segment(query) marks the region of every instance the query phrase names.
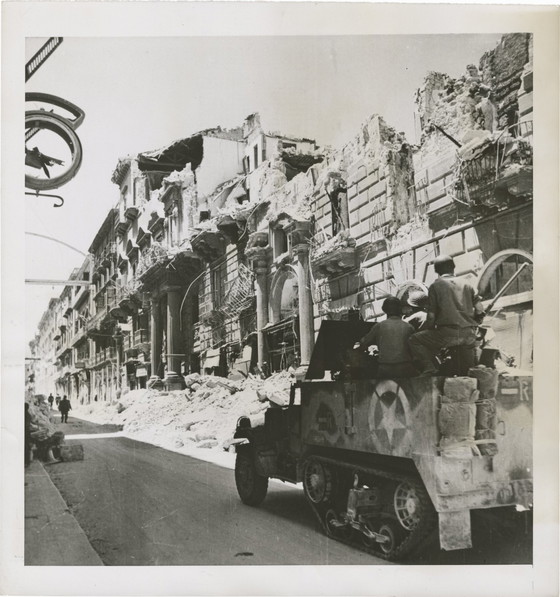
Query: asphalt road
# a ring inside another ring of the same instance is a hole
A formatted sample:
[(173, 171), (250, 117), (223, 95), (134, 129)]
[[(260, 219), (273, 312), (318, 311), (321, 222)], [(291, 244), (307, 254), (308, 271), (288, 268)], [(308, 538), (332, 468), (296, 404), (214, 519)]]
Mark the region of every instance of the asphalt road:
[[(126, 438), (96, 438), (93, 434), (91, 439), (77, 440), (84, 445), (85, 461), (61, 463), (46, 467), (53, 481), (86, 534), (90, 542), (106, 565), (217, 565), (384, 564), (359, 551), (326, 538), (320, 531), (300, 489), (274, 482), (264, 503), (258, 509), (243, 505), (237, 495), (232, 470)], [(98, 427), (86, 422), (70, 419), (70, 424), (58, 426), (68, 434), (106, 433), (112, 430), (109, 426)]]
[[(49, 474), (105, 565), (378, 565), (386, 562), (327, 538), (322, 533), (299, 488), (275, 482), (270, 482), (268, 495), (260, 507), (254, 508), (242, 504), (237, 495), (232, 470), (123, 437), (96, 438), (94, 434), (116, 432), (117, 426), (94, 424), (70, 418), (70, 423), (58, 425), (67, 434), (91, 434), (91, 438), (78, 440), (85, 448), (85, 461), (61, 463), (46, 467)], [(436, 533), (423, 543), (407, 564), (531, 564), (532, 554), (530, 520), (522, 517), (497, 517), (487, 511), (472, 516), (474, 549), (446, 552), (440, 551)]]

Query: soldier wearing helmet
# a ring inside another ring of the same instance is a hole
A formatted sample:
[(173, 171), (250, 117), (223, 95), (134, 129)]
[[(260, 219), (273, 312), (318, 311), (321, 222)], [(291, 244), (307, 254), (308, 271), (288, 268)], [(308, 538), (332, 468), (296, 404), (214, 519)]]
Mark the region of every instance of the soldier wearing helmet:
[(429, 288), (428, 295), (428, 309), (426, 321), (426, 329), (415, 334), (411, 337), (409, 342), (413, 357), (421, 366), (423, 373), (427, 375), (437, 374), (434, 359), (441, 349), (456, 346), (475, 347), (477, 326), (484, 316), (484, 312), (480, 298), (474, 288), (467, 282), (456, 277), (454, 273), (455, 266), (452, 258), (447, 255), (441, 255), (434, 261), (434, 268), (438, 277)]
[(407, 303), (411, 310), (411, 314), (403, 319), (412, 326), (415, 332), (426, 329), (426, 325), (428, 301), (428, 295), (422, 290), (411, 291), (408, 297)]
[(383, 301), (382, 310), (388, 315), (385, 320), (375, 324), (372, 328), (360, 341), (356, 347), (362, 349), (370, 345), (376, 345), (378, 349), (378, 378), (392, 378), (411, 377), (418, 374), (412, 363), (412, 359), (408, 341), (414, 330), (411, 325), (402, 320), (402, 311), (400, 299), (391, 295)]

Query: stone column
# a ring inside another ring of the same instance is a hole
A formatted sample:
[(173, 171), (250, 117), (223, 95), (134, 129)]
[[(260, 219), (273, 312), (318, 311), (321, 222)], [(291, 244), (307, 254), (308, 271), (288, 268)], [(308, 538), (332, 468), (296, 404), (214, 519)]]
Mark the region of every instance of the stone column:
[(264, 329), (268, 322), (268, 294), (267, 281), (269, 257), (271, 250), (268, 244), (268, 232), (259, 231), (250, 235), (246, 254), (250, 261), (254, 273), (256, 277), (256, 303), (257, 325), (257, 362), (260, 369), (263, 370), (263, 366), (267, 361), (266, 346), (265, 342)]
[(311, 224), (308, 222), (294, 222), (289, 226), (289, 231), (291, 240), (292, 254), (296, 259), (296, 266), (298, 282), (299, 315), (300, 339), (300, 366), (306, 366), (309, 364), (314, 343), (313, 299), (312, 298), (309, 267), (309, 241), (311, 229)]
[(257, 359), (259, 368), (262, 370), (264, 364), (267, 360), (264, 333), (263, 328), (268, 324), (268, 300), (267, 277), (267, 267), (255, 267), (254, 269), (256, 276), (256, 298), (257, 320), (257, 348), (258, 354)]
[(301, 352), (300, 365), (307, 365), (309, 364), (314, 343), (314, 334), (313, 303), (310, 284), (309, 265), (309, 246), (306, 244), (301, 244), (293, 247), (293, 252), (296, 257), (296, 264), (298, 283), (299, 315), (300, 339), (300, 346)]
[(122, 373), (121, 369), (122, 365), (121, 355), (122, 341), (123, 339), (122, 332), (119, 330), (113, 337), (115, 341), (116, 361), (117, 374), (116, 385), (116, 389), (117, 399), (120, 398), (122, 391)]
[(161, 381), (158, 374), (162, 344), (162, 330), (160, 309), (159, 302), (159, 297), (155, 296), (151, 296), (151, 336), (150, 340), (151, 344), (151, 375), (147, 385), (150, 388), (161, 385)]
[(184, 381), (181, 373), (182, 347), (180, 325), (180, 315), (181, 295), (179, 289), (170, 287), (167, 291), (167, 328), (166, 339), (167, 343), (166, 350), (167, 370), (165, 380), (165, 385), (168, 390), (184, 389)]

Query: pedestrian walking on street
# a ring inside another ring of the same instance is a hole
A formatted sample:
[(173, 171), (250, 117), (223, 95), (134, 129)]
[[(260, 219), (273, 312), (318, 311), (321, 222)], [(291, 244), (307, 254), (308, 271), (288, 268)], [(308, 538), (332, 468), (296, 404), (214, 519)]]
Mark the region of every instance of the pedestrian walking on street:
[(68, 416), (68, 412), (72, 409), (70, 402), (67, 398), (65, 394), (62, 400), (61, 400), (58, 408), (61, 413), (61, 423), (67, 423)]
[(48, 397), (48, 402), (51, 410), (53, 407), (54, 398), (51, 392)]

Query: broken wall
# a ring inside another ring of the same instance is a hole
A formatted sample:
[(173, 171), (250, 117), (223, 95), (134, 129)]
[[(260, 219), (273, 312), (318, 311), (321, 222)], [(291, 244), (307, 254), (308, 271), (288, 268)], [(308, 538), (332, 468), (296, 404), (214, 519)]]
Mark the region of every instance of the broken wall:
[(242, 159), (245, 149), (245, 142), (206, 136), (203, 139), (203, 159), (196, 171), (196, 178), (199, 197), (202, 199), (211, 195), (216, 188), (221, 184), (231, 179), (238, 174), (242, 172)]
[(480, 68), (484, 83), (491, 87), (498, 112), (499, 129), (504, 129), (516, 122), (516, 114), (519, 110), (518, 101), (518, 95), (522, 82), (522, 75), (525, 67), (531, 59), (532, 53), (532, 35), (527, 33), (504, 34), (499, 44), (495, 49), (483, 55), (480, 61)]
[[(332, 272), (328, 277), (317, 273), (315, 293), (319, 313), (329, 313), (331, 318), (354, 307), (363, 306), (364, 313), (373, 303), (377, 304), (394, 289), (387, 280), (390, 272), (382, 264), (369, 265), (372, 258), (380, 259), (386, 252), (392, 238), (405, 226), (418, 216), (414, 190), (413, 153), (403, 136), (387, 125), (381, 117), (374, 115), (364, 123), (358, 135), (340, 151), (329, 155), (318, 170), (319, 181), (315, 188), (313, 198), (313, 212), (316, 218), (315, 263)], [(342, 179), (345, 183), (349, 222), (348, 230), (338, 234), (335, 239), (329, 240), (333, 215), (329, 187), (333, 178)], [(327, 251), (331, 253), (332, 259), (326, 256)]]

